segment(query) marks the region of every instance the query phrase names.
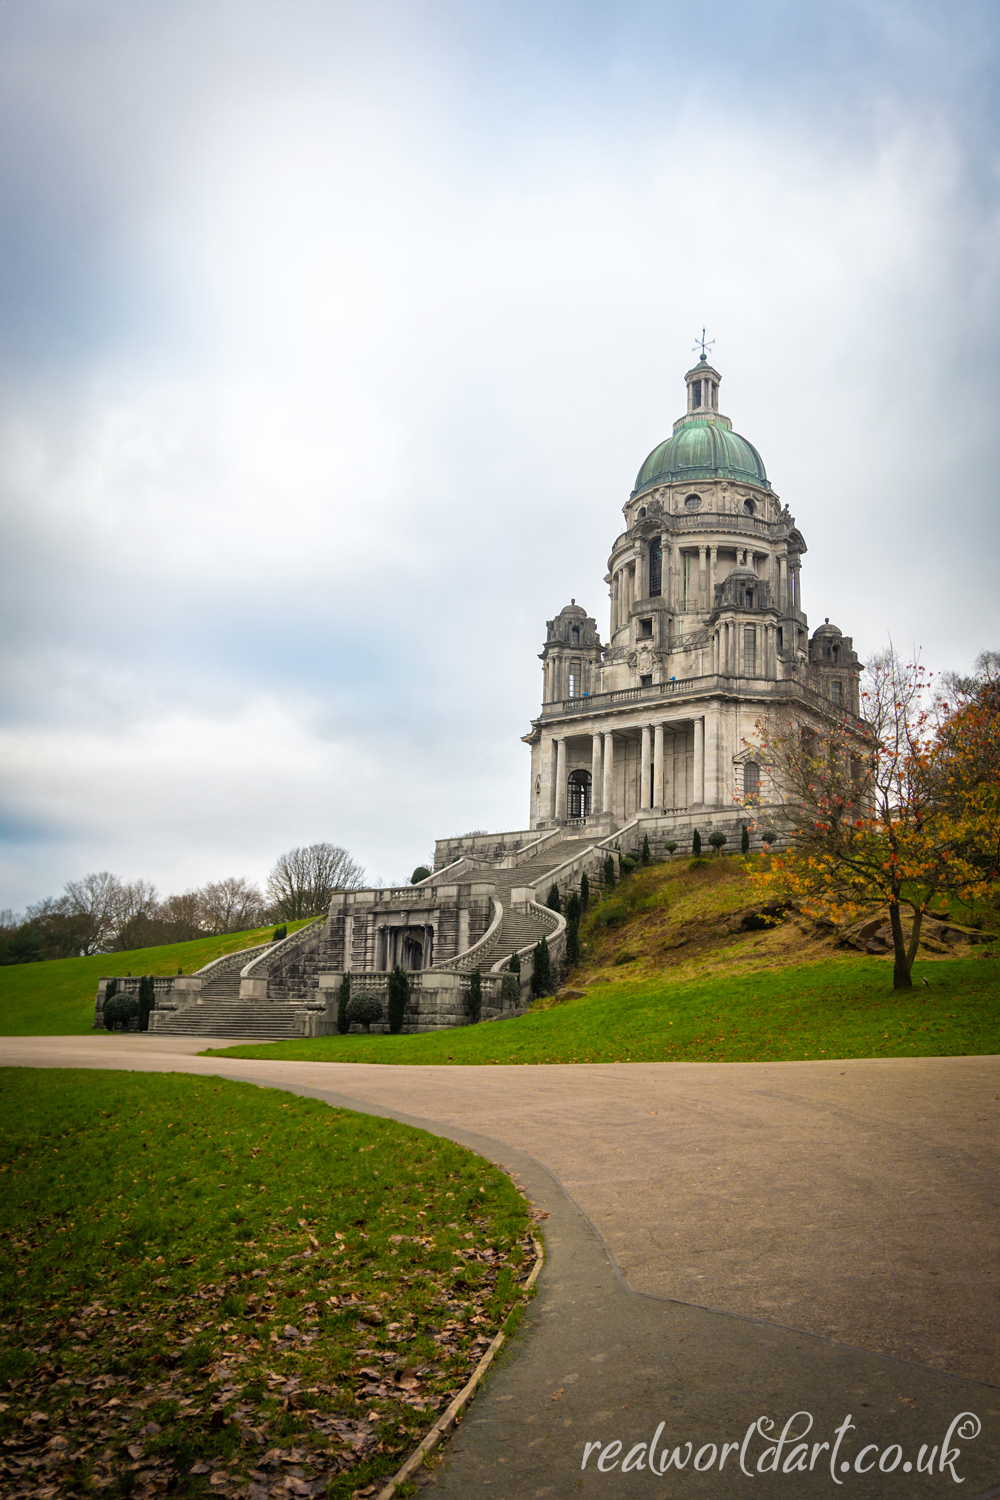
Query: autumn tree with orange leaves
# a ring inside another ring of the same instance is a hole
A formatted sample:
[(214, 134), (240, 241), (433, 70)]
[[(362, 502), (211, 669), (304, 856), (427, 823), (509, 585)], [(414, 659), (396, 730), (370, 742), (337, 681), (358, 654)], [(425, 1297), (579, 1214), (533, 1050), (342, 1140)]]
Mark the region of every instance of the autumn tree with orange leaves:
[[(892, 649), (877, 654), (865, 672), (861, 722), (846, 713), (807, 723), (790, 717), (759, 722), (757, 730), (770, 803), (790, 826), (791, 846), (750, 870), (755, 885), (766, 897), (791, 899), (813, 917), (843, 924), (888, 905), (894, 952), (894, 989), (909, 988), (925, 914), (947, 914), (950, 896), (968, 904), (987, 896), (997, 875), (1000, 764), (995, 697), (965, 698), (950, 711), (931, 705), (929, 680), (918, 663), (903, 663)], [(907, 909), (911, 918), (907, 935), (902, 915)]]

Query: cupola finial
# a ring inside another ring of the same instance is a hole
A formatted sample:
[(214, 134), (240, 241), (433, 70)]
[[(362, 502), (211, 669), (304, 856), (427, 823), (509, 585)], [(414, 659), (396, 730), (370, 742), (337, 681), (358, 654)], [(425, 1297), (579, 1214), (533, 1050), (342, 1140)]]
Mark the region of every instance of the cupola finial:
[(696, 339), (693, 351), (701, 350), (701, 360), (707, 363), (707, 349), (714, 346), (714, 340), (706, 341), (706, 330), (704, 326), (701, 337)]

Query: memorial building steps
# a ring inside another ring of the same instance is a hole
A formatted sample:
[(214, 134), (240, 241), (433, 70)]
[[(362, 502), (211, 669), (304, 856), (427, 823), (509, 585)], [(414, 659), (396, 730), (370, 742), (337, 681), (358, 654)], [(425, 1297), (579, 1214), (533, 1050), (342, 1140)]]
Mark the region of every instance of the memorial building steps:
[(156, 1035), (190, 1035), (266, 1041), (299, 1038), (303, 1034), (301, 1021), (293, 1006), (276, 1002), (255, 1003), (245, 1000), (240, 1002), (219, 1001), (190, 1005), (179, 1011), (165, 1016), (156, 1029)]

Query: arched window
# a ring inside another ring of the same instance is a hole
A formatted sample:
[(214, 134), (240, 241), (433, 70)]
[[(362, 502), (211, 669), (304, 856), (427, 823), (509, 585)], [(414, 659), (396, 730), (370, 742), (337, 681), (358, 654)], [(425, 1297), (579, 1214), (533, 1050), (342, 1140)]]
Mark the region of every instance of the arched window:
[(689, 511), (699, 511), (702, 503), (700, 495), (691, 494), (686, 497), (684, 503), (685, 509)]
[(658, 537), (649, 545), (649, 597), (657, 597), (661, 595), (662, 589), (662, 548), (661, 541)]
[(639, 508), (638, 515), (639, 519), (645, 517), (647, 513), (646, 507), (644, 506)]
[(584, 770), (577, 770), (570, 773), (568, 780), (568, 814), (571, 819), (583, 818), (589, 816), (591, 808), (591, 772)]
[(756, 514), (756, 509), (754, 501), (750, 498), (745, 498), (743, 505), (743, 509), (746, 515), (752, 516)]
[(580, 645), (580, 632), (579, 627), (575, 626), (571, 628), (571, 644), (576, 645)]
[(759, 790), (759, 768), (756, 763), (748, 762), (744, 765), (743, 788), (745, 797), (757, 797)]

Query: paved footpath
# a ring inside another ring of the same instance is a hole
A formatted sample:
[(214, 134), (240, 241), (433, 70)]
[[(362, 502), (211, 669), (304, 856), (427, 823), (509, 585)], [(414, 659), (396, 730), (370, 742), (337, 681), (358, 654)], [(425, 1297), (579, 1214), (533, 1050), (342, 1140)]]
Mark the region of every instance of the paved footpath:
[(666, 1495), (691, 1497), (854, 1495), (868, 1499), (959, 1494), (977, 1500), (1000, 1496), (1000, 1058), (945, 1058), (763, 1064), (661, 1064), (423, 1068), (196, 1057), (207, 1039), (95, 1036), (0, 1039), (0, 1065), (117, 1068), (210, 1073), (286, 1088), (405, 1120), (459, 1140), (511, 1169), (544, 1212), (547, 1261), (536, 1300), (428, 1485), (435, 1499)]

